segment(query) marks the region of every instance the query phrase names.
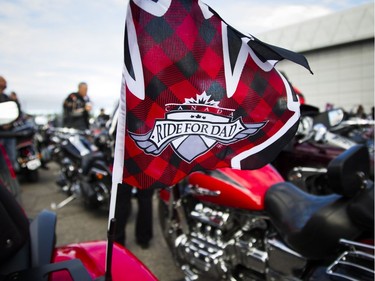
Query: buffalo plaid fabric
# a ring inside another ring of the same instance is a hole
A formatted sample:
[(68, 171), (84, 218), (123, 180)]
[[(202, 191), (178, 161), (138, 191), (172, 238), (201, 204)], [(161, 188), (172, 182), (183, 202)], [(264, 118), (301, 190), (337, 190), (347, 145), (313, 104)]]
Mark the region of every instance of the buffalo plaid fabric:
[[(161, 1), (141, 0), (131, 0), (129, 5), (125, 31), (125, 44), (124, 55), (125, 59), (123, 92), (126, 102), (123, 108), (126, 117), (124, 135), (118, 134), (117, 137), (124, 138), (123, 146), (116, 146), (116, 150), (123, 150), (122, 182), (141, 188), (163, 187), (175, 184), (193, 171), (235, 166), (244, 169), (253, 169), (261, 167), (272, 160), (282, 148), (294, 135), (299, 116), (298, 100), (287, 83), (273, 67), (272, 62), (287, 58), (308, 68), (307, 62), (302, 56), (283, 49), (266, 44), (250, 36), (245, 36), (229, 26), (209, 7), (196, 0), (165, 0)], [(234, 88), (228, 90), (229, 81), (234, 81)], [(244, 130), (255, 124), (256, 130)], [(229, 139), (232, 132), (234, 139)], [(238, 129), (235, 135), (234, 128)], [(243, 54), (246, 50), (245, 60)]]

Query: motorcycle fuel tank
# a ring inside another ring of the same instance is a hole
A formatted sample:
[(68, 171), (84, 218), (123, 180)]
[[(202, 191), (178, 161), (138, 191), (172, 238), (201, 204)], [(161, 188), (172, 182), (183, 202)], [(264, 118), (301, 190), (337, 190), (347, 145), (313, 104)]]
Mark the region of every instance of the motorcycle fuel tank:
[(196, 172), (191, 174), (188, 179), (190, 186), (197, 192), (193, 192), (198, 199), (223, 206), (251, 210), (263, 210), (264, 206), (264, 197), (267, 190), (274, 184), (285, 181), (281, 176), (271, 165), (267, 165), (257, 170), (238, 170), (230, 168), (223, 168), (206, 172)]

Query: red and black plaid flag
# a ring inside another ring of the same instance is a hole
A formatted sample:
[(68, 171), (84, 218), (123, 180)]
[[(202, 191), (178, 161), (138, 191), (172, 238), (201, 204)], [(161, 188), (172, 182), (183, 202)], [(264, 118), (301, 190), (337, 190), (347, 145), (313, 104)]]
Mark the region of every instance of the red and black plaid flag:
[(242, 34), (224, 22), (210, 7), (197, 0), (130, 0), (125, 29), (124, 68), (115, 158), (114, 181), (126, 183), (141, 188), (171, 186), (193, 171), (226, 167), (232, 167), (242, 169), (253, 169), (258, 168), (270, 162), (294, 135), (299, 119), (299, 104), (298, 99), (287, 82), (274, 67), (277, 62), (285, 58), (309, 68), (305, 57), (287, 50), (266, 44), (249, 35)]

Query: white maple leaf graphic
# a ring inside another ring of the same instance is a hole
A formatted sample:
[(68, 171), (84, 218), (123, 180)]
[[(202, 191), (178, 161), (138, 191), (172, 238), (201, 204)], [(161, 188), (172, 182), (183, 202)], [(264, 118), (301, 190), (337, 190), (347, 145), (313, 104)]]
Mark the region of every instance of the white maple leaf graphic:
[(208, 105), (216, 107), (219, 107), (219, 101), (211, 100), (211, 96), (207, 95), (206, 92), (201, 93), (203, 94), (196, 94), (196, 99), (192, 98), (185, 98), (185, 100), (184, 104), (197, 104)]

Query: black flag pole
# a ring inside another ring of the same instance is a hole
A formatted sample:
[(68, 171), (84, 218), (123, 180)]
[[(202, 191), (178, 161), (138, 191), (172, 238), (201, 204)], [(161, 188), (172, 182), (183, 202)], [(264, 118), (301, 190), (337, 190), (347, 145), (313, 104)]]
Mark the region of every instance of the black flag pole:
[(105, 281), (112, 281), (112, 276), (111, 271), (112, 263), (113, 245), (116, 238), (116, 217), (115, 212), (118, 202), (117, 198), (118, 186), (122, 181), (122, 176), (124, 161), (124, 153), (122, 149), (117, 149), (125, 146), (125, 121), (126, 117), (124, 107), (125, 109), (125, 79), (124, 74), (122, 78), (121, 89), (121, 94), (119, 104), (117, 111), (118, 112), (114, 117), (113, 122), (117, 124), (116, 129), (116, 148), (114, 154), (112, 181), (111, 196), (109, 210), (107, 238), (106, 266)]
[(109, 227), (107, 234), (107, 249), (106, 262), (106, 266), (105, 281), (112, 281), (112, 262), (113, 246), (115, 238), (116, 223), (116, 219), (114, 218), (113, 218), (110, 220)]

